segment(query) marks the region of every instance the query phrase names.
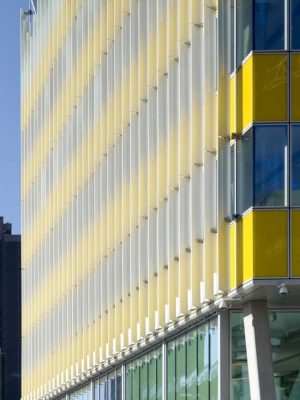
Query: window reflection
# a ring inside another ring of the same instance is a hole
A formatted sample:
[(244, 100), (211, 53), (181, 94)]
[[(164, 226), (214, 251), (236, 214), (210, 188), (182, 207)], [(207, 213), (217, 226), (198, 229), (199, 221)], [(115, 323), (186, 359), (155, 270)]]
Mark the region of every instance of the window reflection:
[(292, 185), (291, 183), (292, 189), (292, 205), (295, 206), (300, 206), (300, 126), (294, 125), (292, 128)]
[[(299, 351), (300, 341), (300, 312), (269, 312), (271, 342), (274, 374), (276, 391), (276, 400), (295, 400), (300, 398), (300, 355)], [(231, 316), (232, 370), (232, 400), (250, 400), (249, 382), (248, 375), (246, 350), (243, 321), (243, 317), (241, 312), (233, 312)]]
[(253, 139), (253, 131), (254, 130), (250, 129), (238, 140), (237, 145), (237, 187), (238, 191), (237, 200), (237, 210), (238, 214), (241, 214), (252, 206), (253, 202)]
[(286, 202), (287, 179), (286, 175), (287, 165), (287, 130), (286, 126), (257, 126), (255, 129), (255, 140), (254, 183), (254, 206), (284, 206)]
[(237, 65), (240, 66), (244, 58), (249, 54), (252, 49), (252, 0), (237, 0), (236, 2), (237, 12), (236, 10), (237, 16), (236, 15), (237, 20)]
[(275, 50), (284, 49), (284, 34), (285, 30), (284, 28), (285, 0), (255, 0), (255, 20), (254, 41), (254, 45), (256, 50)]
[(292, 34), (291, 32), (292, 40), (292, 49), (296, 50), (300, 50), (300, 0), (292, 0), (292, 4), (291, 11), (292, 15), (291, 16), (292, 28), (291, 26)]

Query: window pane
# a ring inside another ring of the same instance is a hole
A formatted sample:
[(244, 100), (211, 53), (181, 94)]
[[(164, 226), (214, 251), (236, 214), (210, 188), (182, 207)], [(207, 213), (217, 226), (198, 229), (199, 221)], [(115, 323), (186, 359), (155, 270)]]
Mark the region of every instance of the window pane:
[(163, 388), (162, 377), (163, 379), (162, 374), (163, 374), (162, 369), (162, 354), (161, 350), (157, 350), (157, 357), (156, 361), (157, 365), (156, 372), (157, 370), (156, 380), (157, 390), (156, 395), (156, 399), (158, 400), (162, 400), (162, 395), (163, 393), (162, 386)]
[(132, 398), (133, 400), (138, 399), (140, 398), (139, 385), (139, 363), (135, 363), (134, 368), (132, 374), (132, 384), (133, 390), (132, 394), (133, 394)]
[(292, 0), (292, 49), (296, 49), (299, 50), (300, 48), (300, 0)]
[(257, 50), (271, 50), (284, 49), (285, 43), (284, 36), (285, 4), (285, 0), (255, 0), (255, 34), (254, 32), (255, 48)]
[(300, 206), (300, 126), (293, 126), (292, 129), (292, 205), (295, 206)]
[(253, 202), (253, 130), (249, 129), (237, 142), (237, 213), (241, 214), (252, 206)]
[(286, 202), (285, 199), (285, 194), (287, 184), (285, 174), (287, 159), (287, 130), (285, 126), (257, 126), (255, 129), (255, 150), (254, 197), (254, 202), (256, 206), (284, 206)]
[(217, 319), (210, 321), (210, 400), (218, 400), (218, 323)]
[(107, 382), (105, 378), (102, 378), (100, 381), (100, 400), (107, 400)]
[[(269, 311), (270, 330), (274, 375), (276, 391), (276, 400), (295, 400), (300, 398), (300, 355), (299, 351), (300, 339), (299, 331), (300, 321), (300, 312), (275, 312)], [(231, 313), (231, 320), (232, 348), (232, 400), (250, 400), (250, 396), (247, 366), (247, 361), (243, 321), (242, 313)]]
[(148, 398), (148, 362), (146, 358), (144, 358), (141, 363), (140, 368), (140, 399), (143, 400), (147, 400)]
[(195, 330), (187, 334), (186, 339), (187, 364), (187, 375), (186, 379), (187, 383), (187, 399), (197, 399), (197, 331)]
[(208, 324), (205, 324), (198, 329), (197, 337), (198, 347), (198, 397), (201, 399), (208, 399), (209, 393), (209, 335)]
[(173, 342), (168, 344), (168, 357), (167, 361), (168, 381), (168, 400), (175, 400), (176, 398), (176, 391), (175, 386), (176, 388), (175, 373), (175, 363), (176, 359), (175, 352), (175, 343)]
[(99, 393), (99, 382), (98, 380), (94, 382), (94, 400), (100, 400)]
[(236, 5), (237, 3), (237, 66), (240, 66), (244, 58), (249, 54), (252, 49), (252, 0), (237, 0)]
[(235, 69), (234, 57), (235, 47), (235, 29), (234, 25), (235, 21), (235, 16), (234, 18), (235, 11), (234, 4), (234, 0), (231, 0), (230, 7), (230, 42), (231, 40), (230, 47), (230, 72), (232, 73)]
[(179, 338), (176, 341), (176, 400), (181, 399), (186, 399), (186, 353), (185, 342), (185, 338), (184, 336)]
[(122, 398), (122, 370), (117, 370), (116, 377), (116, 400), (121, 400)]
[[(126, 400), (131, 400), (133, 399), (132, 394), (132, 368), (128, 366), (126, 368), (126, 383), (125, 381), (126, 389)], [(102, 398), (100, 399), (102, 400)]]
[(299, 331), (300, 321), (300, 312), (270, 312), (270, 329), (272, 349), (273, 365), (276, 390), (276, 396), (277, 400), (292, 400), (300, 398), (300, 355), (299, 351), (300, 341), (300, 335)]
[(155, 354), (152, 353), (150, 356), (149, 367), (149, 400), (156, 400), (156, 358)]
[(247, 358), (244, 331), (243, 318), (242, 313), (232, 313), (231, 316), (231, 369), (232, 383), (231, 381), (232, 400), (250, 400), (250, 396), (248, 376)]
[(113, 374), (108, 377), (108, 397), (107, 395), (108, 400), (115, 400), (115, 375)]
[(230, 172), (231, 176), (230, 181), (230, 185), (231, 209), (231, 213), (232, 219), (236, 213), (235, 204), (235, 196), (236, 192), (235, 185), (236, 180), (235, 171), (236, 170), (235, 163), (235, 148), (236, 148), (235, 144), (231, 146), (230, 153)]

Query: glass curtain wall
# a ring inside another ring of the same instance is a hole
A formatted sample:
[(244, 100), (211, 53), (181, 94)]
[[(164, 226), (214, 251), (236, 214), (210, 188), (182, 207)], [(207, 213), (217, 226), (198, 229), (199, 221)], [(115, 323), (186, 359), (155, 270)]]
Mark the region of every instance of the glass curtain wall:
[(300, 50), (300, 0), (291, 0), (291, 46), (293, 50)]
[(163, 390), (163, 384), (162, 379), (163, 375), (162, 366), (162, 351), (160, 347), (158, 349), (126, 365), (126, 375), (125, 379), (126, 395), (126, 400), (133, 400), (137, 399), (146, 400), (162, 400)]
[(291, 183), (291, 198), (292, 206), (300, 206), (300, 125), (293, 125), (291, 129), (291, 144), (292, 148), (291, 155), (292, 159), (291, 176), (292, 174)]
[[(275, 384), (276, 388), (276, 400), (298, 400), (300, 397), (300, 354), (299, 350), (300, 346), (300, 312), (277, 312), (273, 311), (269, 313), (272, 354)], [(246, 350), (243, 321), (243, 316), (241, 312), (234, 312), (231, 316), (231, 325), (232, 361), (231, 371), (232, 373), (232, 400), (250, 400)]]
[(204, 325), (177, 338), (168, 344), (167, 357), (167, 395), (168, 400), (191, 399), (218, 400), (218, 331), (217, 320), (212, 320)]
[[(286, 125), (258, 125), (250, 129), (237, 140), (236, 149), (237, 154), (236, 161), (237, 193), (237, 213), (241, 214), (252, 206), (261, 207), (283, 207), (288, 206), (288, 131)], [(296, 170), (296, 162), (293, 161)], [(296, 153), (293, 159), (296, 159)]]
[[(285, 0), (236, 0), (236, 14), (234, 11), (234, 4), (231, 2), (231, 46), (232, 50), (231, 55), (231, 73), (236, 68), (240, 67), (243, 61), (252, 50), (263, 51), (286, 50), (285, 25)], [(293, 48), (299, 48), (299, 20), (299, 0), (292, 0), (292, 18), (293, 40)], [(234, 61), (234, 49), (236, 52), (236, 66), (233, 65)], [(233, 28), (236, 24), (236, 29)]]

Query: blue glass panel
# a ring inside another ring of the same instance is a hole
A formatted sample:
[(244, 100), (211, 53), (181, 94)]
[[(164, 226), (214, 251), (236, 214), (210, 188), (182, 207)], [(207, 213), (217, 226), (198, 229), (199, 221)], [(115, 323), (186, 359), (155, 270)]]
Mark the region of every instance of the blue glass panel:
[(251, 52), (252, 48), (252, 0), (236, 0), (237, 26), (237, 52), (236, 56), (237, 60), (237, 67), (240, 66), (244, 58)]
[(121, 400), (122, 398), (122, 371), (120, 370), (118, 370), (116, 376), (116, 400)]
[(284, 38), (285, 28), (284, 30), (285, 12), (285, 0), (255, 0), (255, 11), (254, 48), (257, 50), (275, 50), (284, 49), (285, 42)]
[(286, 126), (257, 126), (255, 129), (255, 144), (254, 177), (254, 206), (285, 206), (286, 200), (285, 202), (287, 184), (285, 176), (287, 164), (287, 130)]
[(295, 206), (300, 206), (300, 127), (299, 125), (297, 126), (293, 126), (292, 129), (292, 178), (291, 176), (292, 182), (292, 205)]
[(292, 0), (292, 6), (291, 10), (292, 14), (292, 49), (300, 50), (300, 0)]

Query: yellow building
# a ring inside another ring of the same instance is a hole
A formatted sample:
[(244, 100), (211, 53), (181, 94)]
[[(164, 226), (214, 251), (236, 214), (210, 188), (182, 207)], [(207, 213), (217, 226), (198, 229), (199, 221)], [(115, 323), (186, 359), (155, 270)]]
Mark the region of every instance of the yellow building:
[(21, 12), (21, 124), (22, 146), (22, 351), (22, 400), (48, 399), (107, 400), (167, 400), (190, 399), (213, 400), (279, 400), (300, 398), (299, 358), (300, 290), (300, 0), (32, 0), (30, 8)]

